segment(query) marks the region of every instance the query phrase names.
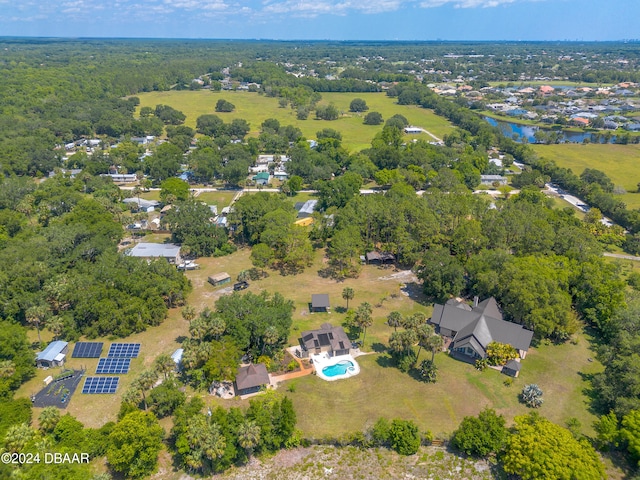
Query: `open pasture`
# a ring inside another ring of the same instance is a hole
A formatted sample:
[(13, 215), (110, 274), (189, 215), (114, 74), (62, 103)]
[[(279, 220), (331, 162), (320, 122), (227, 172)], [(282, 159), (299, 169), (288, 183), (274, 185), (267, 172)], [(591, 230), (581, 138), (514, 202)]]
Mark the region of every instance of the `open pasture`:
[[(440, 138), (454, 128), (447, 120), (435, 114), (430, 110), (415, 106), (397, 105), (395, 98), (388, 97), (383, 93), (322, 93), (321, 105), (334, 104), (342, 114), (340, 118), (334, 121), (315, 120), (313, 112), (307, 120), (297, 120), (296, 111), (289, 108), (279, 108), (278, 98), (270, 97), (251, 92), (231, 91), (201, 91), (175, 91), (143, 93), (138, 95), (140, 102), (139, 108), (146, 106), (154, 108), (159, 104), (168, 105), (183, 112), (187, 116), (185, 124), (195, 128), (197, 118), (204, 114), (216, 114), (227, 123), (238, 117), (248, 121), (251, 129), (249, 136), (257, 136), (262, 122), (269, 118), (276, 118), (283, 125), (293, 125), (300, 128), (306, 138), (315, 138), (316, 132), (326, 128), (334, 128), (342, 133), (344, 146), (353, 151), (358, 151), (369, 147), (374, 135), (382, 130), (383, 125), (373, 126), (363, 124), (364, 113), (349, 113), (349, 104), (355, 98), (360, 98), (366, 101), (370, 111), (378, 111), (385, 120), (396, 114), (404, 115), (412, 125), (420, 126)], [(220, 99), (228, 100), (236, 106), (235, 111), (228, 113), (215, 112), (215, 104)], [(426, 134), (413, 137), (431, 141), (432, 137)]]

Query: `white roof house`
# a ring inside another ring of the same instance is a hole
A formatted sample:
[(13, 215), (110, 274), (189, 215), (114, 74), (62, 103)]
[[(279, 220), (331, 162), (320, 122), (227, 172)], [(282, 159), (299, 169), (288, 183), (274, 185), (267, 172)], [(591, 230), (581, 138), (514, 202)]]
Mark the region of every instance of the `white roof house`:
[(127, 255), (140, 258), (165, 258), (171, 263), (180, 263), (180, 245), (173, 244), (147, 243), (138, 243), (131, 249), (126, 252)]

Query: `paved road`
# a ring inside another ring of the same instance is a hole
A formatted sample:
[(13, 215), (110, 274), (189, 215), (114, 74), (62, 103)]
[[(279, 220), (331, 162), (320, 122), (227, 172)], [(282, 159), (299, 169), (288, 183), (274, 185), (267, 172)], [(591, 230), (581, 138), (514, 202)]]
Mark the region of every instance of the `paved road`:
[[(558, 187), (554, 186), (550, 184), (546, 184), (546, 194), (556, 195), (569, 203), (573, 205), (581, 211), (586, 213), (590, 210), (590, 206), (586, 204), (584, 200), (569, 194), (564, 191)], [(612, 220), (607, 217), (603, 216), (600, 221), (607, 226), (613, 226), (614, 224)]]

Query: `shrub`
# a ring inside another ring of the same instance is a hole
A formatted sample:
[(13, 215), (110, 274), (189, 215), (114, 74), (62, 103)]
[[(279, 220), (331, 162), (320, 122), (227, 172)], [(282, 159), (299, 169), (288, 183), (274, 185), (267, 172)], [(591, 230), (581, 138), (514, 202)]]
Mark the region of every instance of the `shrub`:
[(404, 420), (396, 419), (392, 421), (389, 431), (389, 441), (391, 448), (401, 455), (412, 455), (416, 453), (421, 443), (421, 439), (418, 427), (414, 422)]
[(521, 394), (521, 398), (524, 403), (529, 407), (533, 408), (537, 408), (541, 406), (543, 402), (543, 398), (542, 397), (543, 393), (537, 384), (529, 384), (524, 387)]
[(480, 413), (478, 417), (465, 417), (462, 421), (458, 429), (454, 432), (452, 439), (452, 445), (457, 449), (469, 455), (474, 455), (483, 457), (501, 450), (507, 437), (507, 431), (504, 418), (490, 409), (485, 409)]

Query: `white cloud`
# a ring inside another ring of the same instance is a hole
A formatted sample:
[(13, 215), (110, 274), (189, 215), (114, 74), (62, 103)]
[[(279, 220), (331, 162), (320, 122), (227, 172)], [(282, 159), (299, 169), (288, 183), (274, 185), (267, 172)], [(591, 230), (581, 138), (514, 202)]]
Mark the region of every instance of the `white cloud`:
[(514, 3), (517, 1), (523, 2), (524, 1), (533, 1), (531, 0), (423, 0), (419, 5), (425, 8), (431, 8), (438, 7), (450, 4), (457, 8), (476, 8), (481, 7), (485, 8), (492, 7), (496, 7), (501, 5)]
[(372, 13), (380, 13), (398, 10), (403, 3), (413, 3), (413, 0), (376, 0), (360, 1), (356, 0), (352, 1), (348, 0), (337, 1), (325, 0), (286, 0), (282, 1), (267, 1), (263, 2), (264, 7), (262, 11), (264, 13), (280, 14), (286, 13), (298, 16), (312, 17), (323, 14), (344, 15), (351, 12)]

